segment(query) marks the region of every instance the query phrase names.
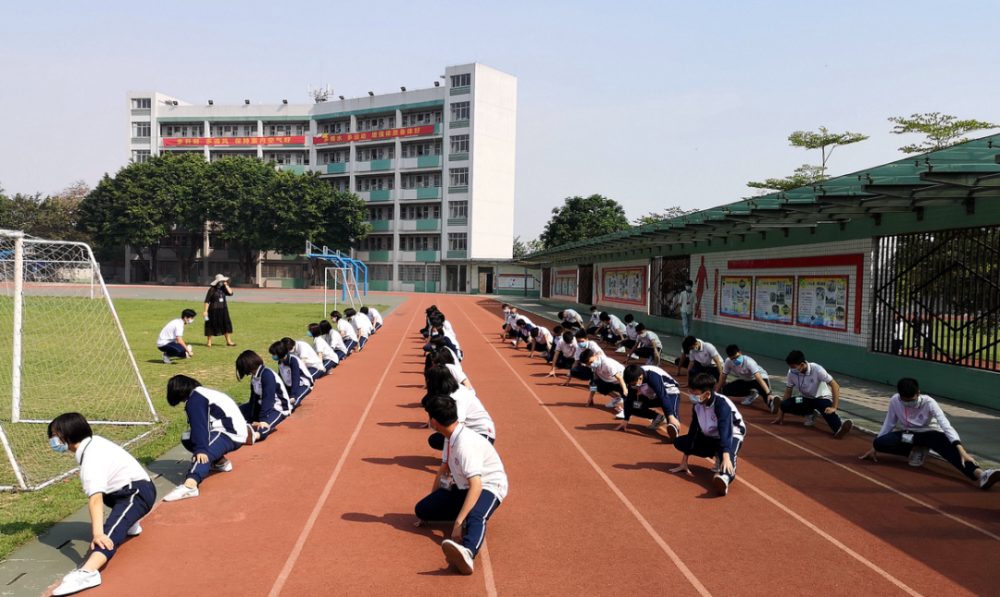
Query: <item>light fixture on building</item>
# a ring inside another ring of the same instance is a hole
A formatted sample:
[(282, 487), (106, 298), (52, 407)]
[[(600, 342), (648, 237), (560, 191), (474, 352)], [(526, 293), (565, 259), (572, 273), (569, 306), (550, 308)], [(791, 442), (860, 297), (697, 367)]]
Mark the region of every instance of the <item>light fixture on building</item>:
[(400, 88), (402, 92), (405, 92), (406, 90), (405, 86), (401, 86)]
[(374, 93), (370, 91), (368, 92), (369, 96), (373, 97), (374, 95)]
[(283, 99), (282, 102), (285, 105), (289, 104), (288, 103), (287, 99)]
[(344, 100), (346, 98), (342, 95), (340, 95), (339, 98), (340, 100)]
[(249, 99), (245, 99), (245, 104), (248, 105), (250, 104), (250, 100)]
[(172, 103), (172, 105), (176, 106), (178, 105), (178, 101), (174, 100)]
[(209, 99), (207, 103), (208, 103), (209, 106), (215, 105), (214, 104), (213, 100)]
[(439, 87), (440, 85), (441, 84), (437, 81), (434, 81), (434, 85), (435, 87)]

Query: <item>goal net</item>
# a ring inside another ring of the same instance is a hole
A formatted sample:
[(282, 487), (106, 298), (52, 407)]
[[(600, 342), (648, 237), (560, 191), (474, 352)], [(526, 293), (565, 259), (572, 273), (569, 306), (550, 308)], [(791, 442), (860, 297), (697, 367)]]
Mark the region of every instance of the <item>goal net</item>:
[(46, 426), (53, 418), (66, 412), (80, 412), (90, 421), (95, 433), (126, 447), (149, 435), (159, 421), (90, 247), (83, 243), (42, 240), (14, 231), (0, 231), (0, 378), (0, 441), (3, 447), (0, 470), (0, 489), (37, 490), (75, 471), (77, 465), (72, 454), (59, 454), (50, 449)]
[(349, 306), (356, 309), (362, 306), (360, 290), (354, 272), (351, 268), (327, 267), (324, 274), (324, 316), (328, 315), (331, 304), (333, 310), (343, 309)]

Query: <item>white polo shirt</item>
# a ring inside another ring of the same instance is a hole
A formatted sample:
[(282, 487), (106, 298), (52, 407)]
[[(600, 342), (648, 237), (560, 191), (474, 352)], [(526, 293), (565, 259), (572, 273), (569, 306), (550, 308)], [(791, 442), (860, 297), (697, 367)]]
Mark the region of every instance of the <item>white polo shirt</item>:
[(685, 290), (678, 294), (679, 304), (679, 309), (681, 313), (689, 314), (693, 314), (694, 310), (695, 292)]
[(570, 343), (566, 343), (560, 336), (556, 341), (556, 349), (566, 357), (569, 358), (575, 358), (576, 352), (576, 345), (575, 341)]
[(545, 338), (544, 339), (550, 346), (553, 342), (553, 337), (551, 333), (547, 328), (539, 326), (538, 328), (539, 332), (539, 339)]
[(157, 340), (157, 347), (162, 347), (167, 345), (176, 341), (177, 337), (183, 337), (185, 326), (183, 318), (171, 320), (161, 331)]
[(595, 375), (604, 381), (609, 383), (613, 383), (617, 382), (616, 375), (622, 375), (624, 371), (624, 366), (620, 363), (610, 358), (603, 354), (599, 354), (590, 366)]
[(616, 316), (612, 314), (609, 314), (610, 321), (608, 323), (610, 327), (620, 335), (625, 335), (626, 331), (626, 327), (624, 323)]
[(329, 360), (336, 364), (339, 364), (339, 357), (327, 341), (325, 336), (314, 337), (314, 347), (317, 354), (322, 360)]
[(641, 335), (638, 335), (637, 339), (640, 345), (648, 347), (655, 347), (657, 351), (662, 351), (662, 343), (656, 334), (646, 329)]
[(351, 322), (359, 337), (368, 337), (374, 328), (371, 322), (365, 314), (358, 314), (351, 318)]
[(150, 480), (148, 473), (134, 457), (118, 445), (100, 436), (94, 436), (82, 440), (75, 454), (76, 461), (80, 466), (80, 476), (84, 492), (89, 497), (97, 493), (110, 494), (122, 489), (133, 482)]
[(369, 306), (368, 317), (373, 325), (379, 324), (383, 324), (383, 319), (380, 313), (377, 309), (371, 308)]
[(605, 354), (603, 350), (597, 343), (589, 339), (582, 348), (575, 339), (574, 342), (575, 352), (574, 355), (574, 360), (578, 361), (583, 351), (589, 349), (593, 351), (596, 355), (600, 356)]
[(502, 502), (508, 491), (508, 480), (501, 459), (492, 444), (482, 436), (463, 426), (458, 426), (447, 443), (444, 455), (454, 480), (459, 489), (466, 489), (470, 487), (468, 479), (479, 475), (483, 489), (491, 492)]
[(564, 314), (563, 321), (568, 323), (575, 322), (579, 319), (581, 322), (582, 320), (579, 313), (574, 310), (570, 309), (565, 309)]
[(706, 367), (711, 367), (716, 366), (715, 362), (715, 358), (719, 356), (717, 349), (711, 344), (697, 339), (700, 344), (700, 348), (696, 349), (692, 348), (689, 352), (689, 358), (694, 361)]
[(342, 337), (341, 337), (339, 333), (335, 331), (331, 331), (330, 333), (324, 336), (324, 337), (330, 346), (334, 351), (339, 350), (346, 353), (347, 349)]
[(358, 338), (357, 334), (352, 324), (347, 319), (342, 317), (337, 321), (336, 326), (338, 331), (343, 338), (357, 342)]
[(460, 386), (451, 396), (456, 404), (459, 422), (464, 423), (466, 427), (478, 433), (494, 439), (496, 438), (495, 424), (476, 394), (464, 386)]
[(754, 381), (756, 373), (759, 373), (764, 380), (768, 379), (768, 375), (766, 371), (756, 363), (753, 359), (746, 355), (742, 355), (744, 361), (739, 365), (735, 364), (733, 360), (729, 358), (726, 359), (723, 366), (723, 374), (727, 375), (731, 373), (735, 374), (740, 379), (746, 381)]
[(635, 327), (639, 323), (634, 321), (631, 323), (626, 324), (625, 331), (628, 339), (635, 341), (638, 337)]
[(324, 369), (323, 363), (314, 348), (304, 341), (299, 340), (295, 342), (296, 347), (294, 352), (307, 367), (315, 369)]
[(461, 386), (462, 382), (468, 381), (468, 376), (464, 372), (461, 366), (457, 364), (446, 364), (445, 365), (451, 373), (456, 382)]
[(591, 314), (588, 327), (599, 327), (601, 323), (600, 318), (600, 311)]
[[(534, 326), (533, 322), (527, 317), (522, 315), (515, 319), (515, 326), (522, 330), (529, 326)], [(516, 320), (522, 320), (525, 322), (525, 326), (520, 326), (516, 324)]]
[(520, 317), (517, 313), (512, 312), (507, 315), (505, 320), (505, 324), (513, 328), (516, 324), (516, 320)]
[(815, 363), (808, 362), (806, 373), (800, 373), (797, 369), (791, 368), (788, 373), (787, 380), (787, 387), (792, 388), (798, 388), (800, 392), (804, 397), (815, 398), (832, 398), (832, 392), (828, 385), (833, 379), (831, 375), (821, 366)]

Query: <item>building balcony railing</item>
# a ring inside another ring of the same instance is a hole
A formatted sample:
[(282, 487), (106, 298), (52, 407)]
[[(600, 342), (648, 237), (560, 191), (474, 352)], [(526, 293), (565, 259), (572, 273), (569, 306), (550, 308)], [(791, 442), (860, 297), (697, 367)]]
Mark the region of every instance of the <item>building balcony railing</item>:
[(395, 227), (394, 224), (394, 220), (372, 220), (365, 222), (370, 225), (373, 232), (380, 232), (393, 231)]
[(394, 200), (394, 190), (381, 189), (383, 190), (356, 191), (356, 194), (363, 200), (372, 202), (389, 201)]
[(405, 189), (401, 189), (398, 196), (400, 200), (441, 199), (441, 187), (427, 187), (425, 188)]
[(447, 226), (451, 227), (466, 226), (468, 225), (468, 218), (449, 218), (447, 221)]
[(396, 255), (395, 251), (383, 250), (374, 250), (370, 251), (357, 251), (355, 259), (368, 263), (366, 262), (391, 262), (395, 260)]
[(469, 120), (464, 120), (460, 121), (449, 121), (449, 128), (452, 129), (463, 128), (467, 128), (471, 125)]
[(466, 161), (469, 159), (469, 155), (468, 151), (463, 153), (455, 153), (449, 154), (449, 161)]
[(380, 171), (384, 171), (394, 169), (394, 159), (382, 159), (381, 160), (361, 161), (354, 161), (352, 169), (355, 172)]
[(467, 259), (467, 250), (450, 250), (446, 252), (446, 259)]
[(316, 168), (319, 172), (329, 174), (343, 174), (349, 172), (349, 163), (345, 162), (338, 163), (332, 163), (322, 164)]
[(471, 86), (462, 86), (458, 87), (454, 87), (450, 89), (450, 96), (453, 96), (469, 94), (471, 93)]
[(400, 219), (398, 223), (398, 229), (400, 232), (423, 231), (440, 231), (441, 227), (441, 221), (438, 219), (420, 219), (410, 220)]
[(448, 194), (467, 194), (469, 188), (466, 184), (461, 186), (452, 186), (448, 188)]
[(398, 251), (398, 260), (401, 262), (436, 262), (440, 261), (440, 251), (402, 251)]
[(401, 159), (400, 164), (401, 169), (427, 168), (440, 167), (441, 165), (441, 155), (430, 155), (428, 156), (421, 156)]

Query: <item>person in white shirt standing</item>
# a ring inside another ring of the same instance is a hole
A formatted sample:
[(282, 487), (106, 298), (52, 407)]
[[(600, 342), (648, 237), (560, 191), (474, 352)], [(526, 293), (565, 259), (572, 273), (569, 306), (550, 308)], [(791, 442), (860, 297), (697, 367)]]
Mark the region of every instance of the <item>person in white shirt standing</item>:
[(685, 337), (690, 335), (690, 330), (694, 312), (694, 308), (696, 300), (696, 296), (693, 290), (693, 281), (688, 279), (685, 283), (685, 289), (677, 295), (679, 304), (678, 306), (682, 321), (683, 333)]
[(415, 513), (418, 519), (414, 526), (420, 526), (429, 521), (455, 521), (450, 536), (442, 544), (442, 549), (448, 561), (457, 567), (462, 574), (469, 575), (474, 572), (474, 560), (485, 539), (486, 523), (508, 494), (508, 479), (502, 462), (494, 447), (488, 440), (459, 423), (456, 402), (447, 396), (436, 395), (429, 400), (426, 408), (432, 428), (447, 439), (442, 464), (435, 478), (432, 493), (415, 505)]
[[(897, 384), (897, 394), (891, 398), (884, 423), (870, 451), (859, 458), (877, 461), (876, 452), (908, 457), (910, 465), (916, 467), (922, 466), (929, 451), (933, 450), (973, 482), (978, 482), (981, 489), (987, 490), (1000, 481), (1000, 472), (993, 469), (982, 470), (975, 459), (966, 452), (958, 435), (936, 401), (928, 395), (921, 394), (918, 381), (912, 378), (902, 378)], [(895, 431), (897, 424), (902, 424), (902, 431)]]
[[(735, 343), (726, 347), (727, 358), (722, 368), (722, 374), (715, 391), (731, 398), (744, 398), (742, 405), (751, 405), (760, 395), (764, 396), (769, 410), (773, 413), (777, 412), (778, 402), (772, 397), (768, 374), (755, 360), (743, 354)], [(739, 379), (727, 383), (728, 374), (734, 374)]]
[[(142, 531), (140, 520), (151, 511), (157, 496), (156, 489), (147, 472), (133, 456), (116, 444), (102, 437), (94, 435), (88, 422), (80, 413), (66, 413), (55, 418), (48, 424), (48, 435), (52, 449), (59, 453), (72, 452), (80, 468), (79, 474), (83, 490), (88, 497), (93, 536), (90, 555), (80, 568), (67, 574), (51, 594), (57, 596), (67, 595), (98, 586), (102, 582), (100, 570), (114, 555), (125, 538), (139, 535)], [(105, 522), (104, 507), (110, 507), (112, 511)]]
[(184, 342), (184, 328), (193, 321), (196, 315), (195, 310), (185, 308), (182, 312), (182, 318), (171, 320), (161, 331), (157, 340), (157, 347), (162, 353), (162, 359), (165, 364), (171, 364), (171, 358), (180, 358), (185, 359), (193, 356), (193, 348)]
[[(806, 417), (805, 426), (813, 426), (816, 414), (821, 414), (833, 432), (835, 439), (842, 439), (853, 427), (853, 420), (847, 419), (842, 421), (836, 412), (839, 402), (839, 385), (825, 369), (816, 363), (807, 362), (803, 353), (794, 349), (785, 359), (790, 368), (787, 376), (786, 389), (777, 418), (772, 423), (782, 425), (785, 412)], [(798, 389), (800, 395), (792, 398), (793, 389)]]

